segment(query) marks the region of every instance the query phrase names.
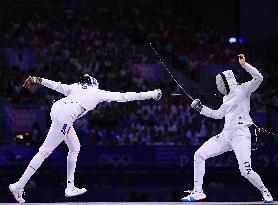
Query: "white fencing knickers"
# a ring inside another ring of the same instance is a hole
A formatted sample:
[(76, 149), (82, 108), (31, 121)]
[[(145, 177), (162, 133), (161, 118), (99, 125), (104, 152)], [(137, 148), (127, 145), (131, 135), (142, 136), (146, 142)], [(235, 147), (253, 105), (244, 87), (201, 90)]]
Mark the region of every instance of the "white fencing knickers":
[(79, 115), (83, 108), (75, 102), (65, 102), (63, 103), (59, 102), (58, 104), (54, 104), (51, 111), (51, 115), (52, 123), (46, 138), (42, 145), (39, 149), (39, 151), (33, 158), (22, 176), (19, 181), (20, 186), (24, 187), (27, 182), (36, 171), (40, 167), (42, 163), (52, 152), (62, 141), (65, 141), (69, 149), (67, 160), (67, 183), (68, 187), (74, 186), (74, 174), (76, 166), (77, 157), (80, 150), (80, 143), (75, 131), (72, 125), (75, 115)]
[(249, 180), (254, 186), (258, 188), (261, 192), (265, 190), (264, 184), (258, 174), (252, 170), (251, 163), (251, 134), (247, 126), (239, 126), (235, 132), (230, 132), (229, 135), (223, 132), (213, 137), (206, 142), (195, 152), (194, 157), (194, 187), (198, 190), (202, 190), (203, 179), (205, 172), (205, 160), (212, 157), (219, 155), (225, 152), (233, 150), (236, 156), (241, 174), (243, 176)]

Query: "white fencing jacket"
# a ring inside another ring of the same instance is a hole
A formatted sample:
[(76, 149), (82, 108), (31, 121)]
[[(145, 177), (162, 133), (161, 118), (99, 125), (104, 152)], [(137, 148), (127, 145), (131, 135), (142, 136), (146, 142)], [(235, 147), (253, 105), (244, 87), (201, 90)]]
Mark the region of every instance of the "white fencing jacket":
[(158, 95), (158, 90), (137, 93), (135, 92), (128, 92), (124, 93), (118, 92), (113, 92), (97, 89), (99, 88), (86, 84), (76, 83), (69, 85), (42, 78), (41, 84), (51, 89), (61, 93), (66, 96), (58, 101), (53, 105), (58, 104), (64, 101), (72, 101), (77, 103), (85, 109), (84, 112), (79, 114), (78, 119), (84, 115), (89, 111), (94, 109), (98, 103), (106, 101), (107, 102), (115, 101), (118, 102), (124, 102), (138, 100), (142, 100), (154, 98)]
[(223, 131), (226, 132), (233, 132), (237, 128), (242, 125), (248, 126), (253, 124), (252, 120), (249, 114), (250, 110), (250, 99), (251, 93), (255, 91), (259, 86), (263, 80), (263, 77), (259, 71), (254, 67), (247, 63), (241, 66), (249, 73), (250, 73), (253, 79), (252, 80), (239, 85), (232, 91), (227, 95), (223, 97), (223, 103), (218, 110), (214, 110), (204, 106), (203, 107), (200, 113), (208, 117), (216, 119), (221, 119), (225, 116), (225, 123)]

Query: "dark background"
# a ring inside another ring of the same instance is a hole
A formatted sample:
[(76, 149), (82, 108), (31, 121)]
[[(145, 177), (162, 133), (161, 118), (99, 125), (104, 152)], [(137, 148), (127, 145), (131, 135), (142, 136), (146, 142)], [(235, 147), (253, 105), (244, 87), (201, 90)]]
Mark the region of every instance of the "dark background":
[[(30, 91), (20, 87), (27, 76), (33, 75), (67, 83), (77, 82), (79, 76), (88, 72), (99, 81), (101, 89), (124, 92), (129, 91), (142, 91), (160, 88), (164, 94), (160, 102), (152, 101), (123, 103), (103, 103), (85, 117), (74, 124), (81, 143), (81, 151), (78, 159), (75, 182), (78, 187), (86, 187), (89, 191), (82, 196), (70, 199), (63, 197), (66, 184), (66, 164), (67, 148), (64, 144), (60, 145), (44, 163), (26, 186), (26, 201), (31, 202), (83, 201), (179, 201), (184, 195), (183, 191), (193, 188), (193, 154), (207, 139), (220, 132), (224, 121), (205, 118), (190, 108), (190, 102), (185, 96), (174, 97), (169, 94), (181, 92), (160, 65), (149, 44), (150, 41), (158, 51), (170, 69), (189, 93), (214, 109), (221, 105), (221, 97), (216, 95), (215, 74), (229, 68), (236, 72), (239, 82), (244, 82), (250, 79), (249, 74), (242, 70), (237, 61), (237, 53), (244, 53), (248, 62), (260, 70), (265, 80), (251, 98), (251, 115), (255, 123), (274, 133), (278, 133), (277, 94), (277, 36), (278, 28), (277, 1), (219, 0), (156, 1), (152, 0), (133, 1), (129, 0), (116, 1), (54, 0), (2, 0), (0, 4), (0, 175), (0, 202), (13, 202), (14, 200), (8, 189), (8, 185), (17, 181), (45, 138), (50, 122), (49, 113), (53, 101), (60, 99), (61, 95), (36, 85)], [(209, 201), (258, 201), (262, 198), (259, 192), (245, 179), (241, 177), (233, 151), (208, 160), (204, 184), (204, 189)], [(260, 135), (257, 144), (252, 137), (254, 151), (252, 151), (252, 165), (269, 188), (274, 198), (278, 197), (278, 188), (275, 180), (278, 175), (278, 137), (270, 134)], [(228, 43), (231, 37), (236, 39), (236, 43)]]

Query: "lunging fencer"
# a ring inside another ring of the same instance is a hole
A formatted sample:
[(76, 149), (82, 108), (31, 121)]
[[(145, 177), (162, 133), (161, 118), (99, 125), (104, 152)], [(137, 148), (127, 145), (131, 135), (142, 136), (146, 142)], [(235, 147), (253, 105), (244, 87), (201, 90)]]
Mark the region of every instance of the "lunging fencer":
[(69, 149), (67, 159), (67, 187), (65, 190), (65, 196), (70, 197), (83, 194), (87, 191), (85, 188), (80, 189), (74, 186), (74, 176), (78, 154), (80, 150), (80, 143), (73, 127), (73, 122), (77, 119), (85, 115), (89, 111), (93, 110), (99, 102), (109, 102), (113, 101), (120, 102), (125, 102), (137, 100), (142, 100), (153, 99), (158, 100), (161, 98), (162, 92), (158, 89), (152, 91), (136, 93), (137, 92), (129, 92), (123, 93), (106, 91), (98, 88), (98, 83), (96, 79), (87, 74), (80, 77), (80, 82), (69, 85), (38, 77), (33, 77), (29, 76), (24, 83), (24, 87), (28, 88), (32, 84), (41, 84), (66, 96), (53, 104), (50, 115), (52, 121), (50, 129), (44, 142), (40, 148), (38, 153), (32, 159), (27, 168), (18, 182), (9, 185), (9, 188), (16, 200), (20, 203), (26, 202), (23, 198), (24, 188), (27, 182), (40, 166), (43, 162), (62, 141), (65, 141)]
[(218, 110), (214, 110), (202, 105), (200, 100), (196, 99), (192, 102), (191, 107), (199, 112), (203, 115), (216, 119), (221, 119), (225, 117), (225, 122), (224, 127), (221, 133), (213, 137), (203, 144), (194, 154), (194, 188), (187, 197), (182, 198), (182, 201), (189, 202), (202, 200), (206, 198), (206, 196), (203, 191), (203, 179), (205, 172), (205, 163), (206, 159), (216, 156), (228, 151), (234, 151), (237, 159), (241, 175), (248, 179), (262, 194), (265, 203), (269, 203), (273, 201), (271, 194), (265, 186), (260, 177), (252, 168), (251, 163), (251, 135), (248, 127), (253, 124), (252, 120), (249, 114), (250, 108), (250, 96), (259, 86), (263, 82), (263, 77), (257, 69), (246, 62), (243, 54), (238, 55), (240, 65), (252, 76), (252, 80), (242, 84), (238, 84), (231, 70), (227, 70), (221, 73), (216, 76), (216, 84), (219, 91), (224, 95), (223, 99), (223, 103)]

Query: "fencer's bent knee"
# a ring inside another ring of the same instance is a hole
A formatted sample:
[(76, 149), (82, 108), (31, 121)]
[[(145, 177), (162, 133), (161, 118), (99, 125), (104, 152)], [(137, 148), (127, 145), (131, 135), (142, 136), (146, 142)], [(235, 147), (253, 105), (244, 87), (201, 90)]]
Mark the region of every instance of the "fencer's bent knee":
[(194, 155), (194, 161), (197, 161), (195, 162), (200, 161), (201, 161), (205, 160), (202, 154), (201, 153), (201, 152), (196, 151)]
[(42, 155), (43, 155), (44, 158), (47, 158), (51, 153), (51, 152), (43, 149), (39, 149), (39, 153)]
[(68, 154), (69, 156), (69, 154), (78, 155), (80, 151), (80, 145), (75, 147), (73, 148), (75, 149), (69, 149)]
[(203, 153), (199, 150), (197, 150), (194, 155), (194, 161), (199, 160), (206, 160), (205, 154)]
[(68, 152), (68, 156), (71, 155), (78, 155), (79, 153), (79, 151), (75, 151), (69, 150)]
[(252, 177), (251, 176), (253, 171), (250, 163), (248, 162), (244, 162), (246, 163), (241, 164), (239, 168), (240, 170), (241, 175), (246, 178)]
[(248, 179), (251, 178), (252, 178), (252, 176), (253, 170), (252, 170), (249, 172), (248, 172), (245, 170), (240, 170), (241, 176), (242, 176)]

